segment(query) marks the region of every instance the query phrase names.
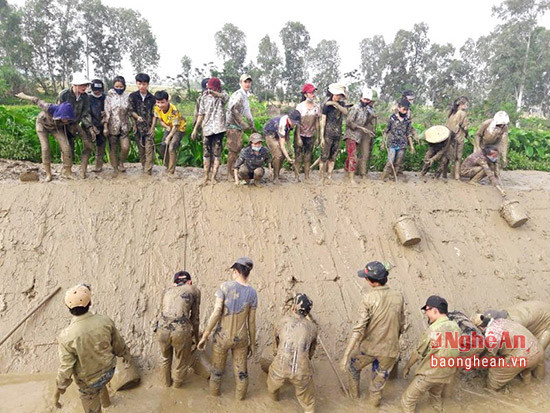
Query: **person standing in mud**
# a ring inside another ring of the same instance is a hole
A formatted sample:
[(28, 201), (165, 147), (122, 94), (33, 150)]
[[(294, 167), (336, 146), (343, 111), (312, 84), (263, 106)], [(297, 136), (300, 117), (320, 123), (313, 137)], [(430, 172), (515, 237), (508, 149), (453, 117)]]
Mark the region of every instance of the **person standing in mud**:
[(51, 158), (49, 135), (51, 134), (60, 146), (63, 166), (62, 172), (62, 176), (66, 178), (72, 178), (72, 162), (71, 148), (66, 133), (66, 129), (68, 124), (74, 121), (75, 117), (73, 106), (67, 102), (58, 105), (45, 102), (36, 97), (27, 95), (23, 93), (15, 95), (21, 99), (31, 102), (42, 109), (36, 120), (36, 130), (39, 140), (41, 148), (42, 163), (44, 167), (46, 175), (46, 182), (52, 181)]
[(139, 152), (140, 161), (145, 174), (151, 175), (153, 167), (155, 146), (154, 137), (155, 132), (154, 111), (156, 101), (154, 97), (149, 91), (150, 76), (144, 73), (138, 73), (135, 78), (138, 90), (130, 94), (129, 99), (130, 101), (131, 115), (135, 121), (135, 139)]
[[(433, 408), (438, 411), (442, 411), (442, 395), (446, 386), (452, 382), (457, 371), (457, 367), (431, 367), (430, 362), (431, 357), (442, 358), (459, 357), (459, 349), (451, 346), (445, 333), (453, 333), (460, 335), (461, 331), (456, 322), (452, 321), (447, 317), (448, 309), (448, 303), (444, 298), (433, 295), (428, 298), (425, 305), (421, 308), (426, 314), (430, 327), (420, 341), (416, 349), (412, 351), (409, 359), (403, 371), (404, 378), (408, 376), (411, 368), (416, 362), (420, 363), (416, 370), (414, 378), (402, 396), (401, 403), (405, 413), (414, 413), (419, 400), (424, 394), (428, 393), (433, 404)], [(441, 341), (436, 343), (432, 339), (432, 337), (439, 337)]]
[(103, 126), (106, 96), (104, 92), (104, 83), (99, 79), (92, 80), (90, 85), (91, 93), (89, 94), (90, 104), (90, 110), (92, 123), (98, 132), (95, 141), (96, 150), (95, 157), (95, 167), (92, 172), (98, 173), (102, 171), (104, 160), (106, 144), (106, 135), (103, 134), (104, 130)]
[[(233, 166), (242, 148), (242, 137), (245, 129), (249, 128), (256, 132), (249, 102), (249, 96), (252, 83), (252, 77), (246, 73), (240, 76), (240, 89), (233, 93), (229, 100), (226, 117), (227, 127), (227, 146), (228, 150), (227, 165), (227, 176), (230, 181), (232, 178)], [(242, 118), (246, 118), (246, 123)]]
[(253, 266), (252, 260), (247, 257), (241, 257), (231, 267), (233, 280), (224, 282), (217, 291), (214, 308), (201, 339), (197, 347), (200, 351), (204, 350), (207, 341), (212, 332), (214, 332), (212, 359), (212, 370), (209, 383), (210, 387), (210, 394), (219, 397), (222, 377), (224, 372), (228, 352), (231, 350), (232, 354), (236, 388), (235, 395), (237, 400), (243, 400), (246, 395), (249, 381), (248, 377), (247, 358), (256, 353), (256, 324), (255, 319), (258, 302), (257, 291), (248, 284), (248, 279)]
[(278, 183), (280, 171), (283, 163), (283, 157), (291, 164), (295, 161), (290, 158), (285, 144), (289, 141), (289, 135), (291, 130), (298, 127), (301, 123), (301, 113), (297, 110), (292, 110), (288, 115), (284, 115), (280, 117), (276, 117), (269, 120), (264, 126), (263, 131), (266, 141), (268, 147), (272, 157), (274, 177), (273, 178), (274, 183)]
[(309, 176), (313, 150), (315, 135), (319, 135), (320, 106), (314, 101), (316, 89), (314, 85), (307, 83), (302, 88), (302, 101), (297, 105), (296, 109), (301, 115), (301, 122), (296, 129), (295, 133), (294, 142), (295, 160), (294, 167), (296, 180), (300, 182), (300, 171), (303, 163), (304, 169), (304, 177), (307, 182), (309, 180)]
[(94, 144), (98, 131), (92, 122), (90, 107), (90, 99), (86, 91), (90, 83), (86, 76), (80, 73), (74, 73), (71, 87), (60, 92), (58, 98), (58, 103), (68, 102), (73, 106), (75, 115), (74, 121), (67, 125), (66, 130), (67, 138), (71, 148), (72, 158), (74, 162), (75, 139), (78, 134), (82, 141), (83, 146), (81, 156), (81, 177), (86, 179), (88, 162), (94, 148)]
[(321, 179), (322, 184), (325, 182), (325, 166), (329, 181), (331, 182), (336, 158), (338, 154), (342, 137), (342, 131), (343, 119), (348, 115), (348, 110), (345, 105), (346, 90), (344, 86), (337, 83), (332, 83), (328, 88), (327, 95), (321, 106), (320, 135), (322, 155), (319, 166)]
[(507, 156), (509, 140), (508, 135), (508, 125), (510, 121), (507, 113), (503, 111), (499, 111), (494, 115), (493, 119), (489, 119), (483, 122), (476, 133), (474, 143), (474, 152), (484, 148), (490, 145), (497, 147), (500, 154), (503, 168), (507, 166)]
[(201, 82), (201, 91), (196, 100), (195, 104), (193, 120), (193, 127), (195, 127), (199, 115), (198, 112), (200, 107), (200, 103), (202, 99), (202, 98), (207, 90), (207, 84), (209, 80), (209, 78), (204, 78)]
[(225, 106), (229, 98), (226, 92), (222, 91), (220, 79), (213, 77), (208, 80), (207, 87), (207, 91), (203, 93), (201, 100), (197, 119), (190, 139), (197, 140), (198, 128), (202, 128), (203, 142), (204, 184), (210, 180), (210, 172), (212, 169), (212, 182), (217, 182), (217, 173), (221, 162), (222, 144), (224, 135), (226, 131), (226, 119)]
[(412, 136), (413, 136), (413, 130), (411, 120), (407, 114), (409, 112), (410, 104), (408, 100), (404, 99), (398, 105), (396, 113), (392, 114), (387, 123), (386, 128), (383, 134), (381, 145), (382, 150), (386, 149), (388, 154), (388, 160), (382, 173), (381, 180), (385, 180), (390, 173), (394, 173), (394, 178), (403, 173), (402, 172), (407, 146), (409, 146), (411, 154), (415, 153)]
[(59, 366), (56, 381), (56, 390), (54, 396), (54, 405), (58, 408), (62, 407), (59, 402), (60, 395), (64, 393), (74, 379), (79, 389), (79, 393), (85, 413), (100, 413), (102, 407), (107, 407), (111, 404), (106, 386), (114, 375), (117, 355), (129, 363), (132, 362), (130, 353), (124, 340), (119, 333), (112, 320), (105, 316), (88, 312), (91, 305), (91, 288), (83, 283), (70, 289), (66, 292), (64, 301), (73, 317), (69, 326), (62, 331), (58, 338)]
[(451, 145), (448, 152), (449, 161), (453, 163), (453, 175), (455, 180), (460, 180), (460, 170), (462, 161), (464, 144), (468, 136), (468, 120), (467, 111), (469, 102), (467, 97), (461, 96), (454, 101), (451, 108), (446, 124), (446, 126), (451, 132)]
[(315, 387), (313, 379), (313, 368), (311, 360), (315, 351), (317, 340), (317, 325), (308, 317), (313, 304), (311, 300), (304, 294), (295, 294), (290, 313), (281, 320), (274, 333), (274, 358), (269, 368), (267, 380), (268, 392), (273, 400), (278, 401), (279, 397), (279, 390), (287, 380), (294, 386), (297, 399), (305, 413), (315, 413)]
[[(127, 159), (130, 148), (130, 140), (129, 136), (130, 124), (130, 106), (129, 95), (126, 91), (126, 82), (123, 76), (116, 76), (113, 80), (113, 89), (109, 90), (105, 102), (105, 112), (103, 132), (108, 139), (109, 143), (109, 153), (110, 161), (114, 171), (112, 175), (117, 176), (119, 172), (125, 172), (126, 170), (124, 163)], [(120, 155), (118, 151), (120, 146)]]
[[(486, 349), (490, 356), (498, 356), (506, 359), (509, 367), (493, 367), (489, 369), (487, 379), (487, 388), (496, 391), (501, 389), (519, 374), (526, 384), (530, 384), (532, 372), (536, 370), (537, 366), (544, 361), (544, 352), (537, 338), (526, 328), (517, 322), (509, 319), (501, 318), (497, 318), (489, 312), (475, 316), (474, 322), (483, 332), (486, 337), (491, 336), (495, 347)], [(512, 359), (516, 359), (515, 362), (519, 364), (520, 359), (525, 360), (523, 365), (514, 368)], [(514, 343), (518, 343), (524, 340), (524, 345), (515, 346)], [(508, 348), (508, 342), (512, 342), (512, 347)]]
[(170, 387), (173, 383), (175, 388), (181, 388), (193, 363), (192, 356), (192, 343), (199, 343), (199, 314), (201, 295), (200, 290), (192, 284), (191, 275), (185, 271), (180, 271), (173, 276), (173, 285), (165, 291), (162, 301), (162, 310), (156, 333), (161, 350), (162, 358), (162, 370), (165, 386)]
[(346, 130), (343, 138), (346, 142), (347, 158), (345, 164), (345, 169), (348, 173), (351, 184), (355, 184), (355, 175), (358, 161), (357, 154), (358, 145), (361, 147), (361, 152), (362, 160), (365, 164), (365, 170), (367, 160), (370, 153), (370, 145), (375, 135), (373, 131), (373, 125), (369, 130), (368, 125), (373, 124), (372, 120), (374, 116), (374, 112), (372, 107), (373, 91), (369, 88), (364, 88), (358, 105), (354, 105), (350, 110), (346, 120)]
[(503, 196), (507, 196), (499, 182), (498, 177), (498, 170), (497, 166), (499, 155), (498, 149), (493, 146), (487, 146), (482, 149), (474, 152), (466, 158), (461, 167), (461, 176), (464, 177), (469, 178), (472, 184), (478, 184), (484, 177), (488, 178), (501, 194)]
[(270, 155), (268, 149), (262, 145), (263, 137), (258, 133), (253, 133), (250, 137), (250, 145), (242, 149), (234, 166), (235, 185), (239, 185), (239, 179), (248, 184), (252, 179), (255, 186), (259, 187), (261, 180), (265, 173), (264, 166), (270, 162)]
[(360, 374), (365, 367), (371, 364), (373, 375), (369, 385), (369, 403), (374, 406), (379, 406), (382, 397), (382, 393), (390, 373), (396, 362), (399, 354), (399, 338), (404, 326), (404, 300), (401, 293), (390, 288), (386, 285), (389, 273), (383, 264), (376, 260), (367, 264), (364, 269), (358, 271), (358, 276), (366, 280), (371, 289), (364, 295), (361, 307), (359, 320), (353, 329), (352, 335), (344, 352), (341, 362), (341, 367), (348, 375), (350, 397), (356, 399), (360, 397)]

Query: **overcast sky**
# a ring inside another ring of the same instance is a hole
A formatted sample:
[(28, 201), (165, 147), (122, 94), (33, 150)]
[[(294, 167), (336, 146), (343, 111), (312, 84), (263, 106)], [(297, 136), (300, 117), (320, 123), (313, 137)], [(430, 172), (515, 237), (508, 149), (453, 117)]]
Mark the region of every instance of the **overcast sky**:
[[(279, 32), (287, 21), (299, 21), (305, 25), (311, 36), (311, 46), (323, 39), (338, 41), (342, 61), (341, 73), (359, 67), (359, 43), (361, 39), (381, 33), (389, 43), (399, 29), (410, 30), (415, 23), (424, 22), (428, 24), (430, 41), (441, 43), (451, 43), (459, 48), (469, 36), (475, 39), (490, 32), (497, 22), (491, 16), (491, 7), (501, 2), (497, 0), (464, 0), (453, 2), (437, 0), (394, 0), (373, 2), (352, 0), (342, 1), (313, 1), (279, 0), (271, 2), (232, 0), (184, 1), (116, 0), (102, 1), (110, 6), (137, 9), (150, 23), (159, 48), (160, 60), (157, 72), (162, 77), (179, 73), (181, 56), (186, 55), (191, 57), (194, 65), (216, 60), (214, 34), (226, 23), (233, 23), (247, 35), (247, 61), (256, 58), (258, 45), (261, 38), (267, 34), (281, 46)], [(550, 28), (550, 12), (540, 24)], [(24, 6), (25, 0), (8, 0), (12, 3)], [(131, 78), (131, 68), (126, 66), (123, 74)]]

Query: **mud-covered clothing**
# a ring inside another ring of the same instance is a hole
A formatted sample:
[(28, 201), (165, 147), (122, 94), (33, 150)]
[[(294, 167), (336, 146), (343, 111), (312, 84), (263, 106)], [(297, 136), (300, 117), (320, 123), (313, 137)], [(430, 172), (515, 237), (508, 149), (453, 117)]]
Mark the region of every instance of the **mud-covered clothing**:
[[(430, 358), (432, 355), (437, 358), (444, 357), (457, 357), (460, 349), (452, 348), (445, 335), (446, 332), (461, 334), (461, 331), (456, 322), (452, 321), (446, 316), (433, 322), (419, 343), (415, 351), (419, 359), (419, 364), (415, 374), (417, 376), (425, 376), (428, 381), (436, 383), (450, 383), (457, 370), (456, 368), (432, 368), (430, 365)], [(432, 346), (432, 338), (440, 338), (441, 342), (440, 346)]]
[(51, 165), (51, 154), (49, 138), (49, 134), (51, 134), (60, 146), (63, 164), (64, 168), (69, 169), (72, 167), (73, 159), (72, 161), (71, 148), (67, 136), (66, 126), (62, 122), (54, 120), (52, 115), (51, 104), (36, 98), (33, 102), (42, 110), (37, 117), (36, 122), (36, 130), (41, 147), (41, 151), (42, 163), (46, 165)]
[(508, 314), (508, 318), (520, 324), (526, 328), (539, 340), (545, 332), (550, 334), (550, 303), (539, 301), (529, 301), (525, 302), (519, 303), (507, 309)]
[(108, 391), (106, 386), (110, 381), (114, 375), (115, 369), (113, 368), (106, 373), (96, 382), (84, 387), (79, 387), (79, 394), (83, 408), (85, 413), (101, 413), (102, 401), (105, 397), (109, 401)]
[[(526, 366), (516, 367), (506, 367), (490, 368), (487, 380), (487, 387), (494, 390), (498, 390), (514, 379), (515, 375), (516, 376), (524, 370), (530, 372), (534, 370), (544, 358), (544, 351), (541, 347), (536, 337), (526, 328), (520, 324), (509, 319), (493, 319), (489, 323), (485, 331), (485, 337), (491, 336), (495, 338), (496, 347), (492, 349), (487, 349), (490, 355), (499, 356), (505, 358), (509, 365), (513, 365), (512, 358), (520, 357), (525, 358)], [(523, 338), (525, 341), (525, 347), (514, 348), (514, 342), (519, 341), (520, 343)], [(512, 348), (508, 348), (507, 341), (512, 344)], [(518, 358), (515, 363), (519, 363)]]
[(445, 126), (451, 131), (451, 145), (449, 149), (449, 160), (452, 161), (461, 160), (463, 155), (463, 149), (465, 140), (468, 134), (468, 119), (466, 111), (462, 110), (458, 110), (457, 112), (450, 116), (448, 118)]
[(368, 134), (358, 128), (362, 127), (366, 128), (371, 122), (371, 118), (374, 114), (372, 107), (368, 106), (363, 107), (360, 105), (354, 105), (350, 110), (346, 119), (346, 130), (342, 139), (346, 140), (350, 139), (358, 143), (364, 138), (368, 136)]
[(130, 105), (129, 94), (126, 92), (120, 95), (113, 89), (112, 89), (107, 92), (104, 111), (105, 113), (105, 121), (107, 124), (110, 135), (128, 135), (130, 127), (129, 121), (130, 115)]
[(308, 137), (300, 136), (301, 144), (296, 145), (296, 140), (294, 146), (295, 157), (295, 161), (300, 162), (303, 155), (305, 161), (309, 165), (311, 161), (314, 143), (314, 137)]
[(248, 169), (247, 165), (242, 164), (238, 169), (238, 178), (242, 180), (249, 180), (254, 179), (257, 181), (261, 180), (265, 173), (264, 168)]
[(388, 120), (384, 133), (386, 136), (387, 141), (386, 143), (388, 148), (405, 149), (408, 145), (408, 141), (412, 134), (412, 126), (411, 119), (408, 117), (402, 118), (396, 114), (392, 114)]
[(251, 144), (241, 150), (238, 158), (234, 165), (234, 169), (239, 169), (243, 165), (247, 166), (248, 171), (253, 171), (258, 168), (263, 168), (270, 160), (270, 153), (266, 147), (262, 146), (259, 151), (253, 151)]
[(109, 371), (116, 367), (116, 356), (124, 357), (128, 351), (126, 344), (111, 319), (105, 316), (88, 312), (80, 316), (73, 316), (70, 325), (61, 332), (58, 338), (58, 351), (60, 364), (58, 370), (56, 384), (59, 389), (65, 389), (72, 383), (72, 375), (79, 387), (86, 387), (96, 382)]
[(479, 148), (482, 149), (489, 145), (493, 145), (497, 147), (500, 155), (503, 161), (506, 162), (507, 160), (507, 154), (509, 142), (508, 131), (508, 126), (506, 125), (502, 128), (496, 128), (491, 133), (490, 126), (493, 119), (489, 119), (483, 122), (476, 133), (475, 137), (476, 147), (479, 142)]
[(154, 110), (156, 105), (156, 101), (153, 95), (148, 91), (144, 97), (139, 91), (134, 91), (129, 96), (130, 108), (131, 112), (142, 118), (143, 122), (136, 122), (137, 132), (143, 136), (145, 136), (150, 132), (154, 117)]
[(184, 285), (182, 286), (174, 286), (167, 289), (164, 294), (162, 302), (162, 316), (159, 325), (167, 328), (171, 325), (189, 323), (198, 335), (199, 323), (199, 313), (201, 297), (200, 289), (192, 285)]
[(424, 164), (421, 173), (424, 174), (430, 169), (430, 161), (435, 162), (440, 161), (440, 165), (438, 169), (437, 176), (439, 176), (443, 171), (444, 177), (446, 177), (446, 173), (449, 162), (449, 151), (451, 147), (451, 139), (446, 139), (445, 141), (437, 143), (428, 143), (428, 149), (425, 155), (424, 160)]
[(288, 115), (283, 115), (283, 116), (270, 119), (265, 125), (263, 129), (264, 135), (269, 136), (273, 136), (277, 141), (280, 137), (288, 140), (290, 131), (294, 128), (289, 125), (288, 119)]
[(334, 162), (339, 153), (341, 142), (341, 135), (336, 137), (325, 137), (324, 142), (321, 149), (321, 161), (325, 162), (328, 161)]
[(442, 411), (442, 394), (448, 384), (444, 383), (430, 381), (426, 376), (418, 375), (413, 378), (413, 379), (402, 396), (401, 403), (404, 413), (415, 413), (417, 404), (420, 398), (427, 393), (429, 396), (434, 411)]
[(209, 93), (202, 95), (198, 112), (198, 116), (204, 116), (202, 123), (203, 136), (210, 136), (226, 132), (226, 116), (225, 105), (229, 98), (226, 92), (222, 92), (222, 96), (216, 97)]
[(496, 174), (496, 163), (490, 162), (481, 150), (473, 153), (466, 158), (462, 164), (460, 174), (461, 172), (461, 176), (472, 178), (482, 170), (484, 174), (480, 179), (486, 176), (491, 182), (495, 186), (499, 184)]
[(103, 92), (101, 96), (97, 97), (92, 94), (89, 94), (90, 108), (92, 123), (98, 130), (101, 133), (103, 129), (103, 121), (106, 96)]
[(252, 127), (254, 124), (249, 102), (248, 93), (241, 88), (233, 93), (229, 99), (226, 117), (227, 127), (233, 129), (243, 130), (246, 126), (243, 121), (243, 115)]
[[(340, 140), (342, 136), (342, 130), (343, 120), (345, 116), (342, 112), (333, 106), (325, 104), (329, 101), (325, 100), (322, 105), (321, 109), (322, 111), (322, 115), (326, 116), (324, 135), (325, 140)], [(345, 108), (345, 104), (341, 101), (333, 103), (340, 105)]]
[(183, 117), (181, 113), (171, 102), (167, 111), (166, 112), (162, 111), (159, 107), (155, 105), (154, 110), (154, 116), (160, 120), (166, 126), (171, 129), (175, 126), (179, 132), (185, 132), (186, 126), (186, 121)]
[(221, 158), (222, 151), (222, 147), (224, 132), (222, 132), (217, 134), (206, 136), (203, 134), (203, 158), (209, 158), (213, 157), (218, 159)]
[(72, 89), (65, 89), (59, 93), (58, 98), (58, 103), (68, 102), (73, 106), (75, 117), (74, 123), (77, 124), (81, 123), (84, 129), (90, 129), (93, 125), (91, 115), (90, 106), (90, 102), (89, 97), (87, 93), (82, 94), (77, 98), (75, 94)]
[(320, 111), (320, 106), (315, 103), (311, 109), (308, 108), (306, 100), (301, 102), (295, 108), (301, 113), (300, 134), (301, 137), (308, 137), (313, 138), (316, 131), (316, 127), (321, 114)]

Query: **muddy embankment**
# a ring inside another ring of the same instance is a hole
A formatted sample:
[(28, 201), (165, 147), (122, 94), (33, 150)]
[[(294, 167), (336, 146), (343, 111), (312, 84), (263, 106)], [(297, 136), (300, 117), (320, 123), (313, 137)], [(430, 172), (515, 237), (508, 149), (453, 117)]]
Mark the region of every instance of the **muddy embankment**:
[[(512, 230), (498, 214), (501, 198), (493, 187), (420, 179), (411, 173), (407, 182), (382, 183), (376, 175), (352, 189), (338, 172), (335, 185), (297, 184), (287, 171), (282, 185), (256, 188), (225, 183), (200, 187), (200, 170), (178, 170), (176, 179), (167, 179), (159, 169), (151, 179), (140, 176), (137, 165), (115, 180), (109, 178), (109, 169), (86, 180), (20, 183), (16, 176), (27, 165), (1, 161), (0, 170), (0, 333), (6, 332), (57, 285), (65, 289), (81, 281), (91, 284), (93, 292), (93, 310), (112, 317), (142, 366), (152, 372), (159, 363), (159, 352), (151, 329), (158, 316), (162, 289), (169, 285), (173, 272), (186, 268), (202, 291), (201, 323), (208, 318), (217, 286), (231, 276), (228, 268), (236, 257), (248, 254), (256, 263), (249, 282), (259, 291), (258, 340), (260, 352), (270, 338), (271, 327), (279, 317), (284, 299), (294, 292), (305, 292), (314, 300), (313, 315), (319, 323), (321, 336), (333, 358), (339, 359), (361, 300), (361, 290), (368, 287), (355, 274), (367, 262), (375, 259), (391, 264), (390, 285), (405, 295), (407, 326), (402, 342), (404, 358), (427, 326), (420, 309), (427, 296), (437, 293), (447, 298), (451, 308), (470, 313), (480, 309), (506, 307), (520, 300), (550, 299), (550, 175), (536, 172), (505, 172), (502, 180), (509, 193), (528, 209), (531, 218), (525, 226)], [(37, 412), (45, 403), (44, 395), (51, 389), (51, 373), (57, 368), (56, 335), (71, 320), (60, 293), (35, 314), (0, 348), (0, 393), (18, 399), (20, 392), (37, 393)], [(321, 411), (353, 410), (363, 405), (345, 401), (338, 393), (337, 383), (320, 347), (315, 358)], [(265, 378), (255, 365), (252, 369), (251, 399), (243, 405), (245, 411), (298, 408), (289, 391), (279, 408), (265, 397)], [(237, 406), (232, 399), (228, 383), (222, 400), (204, 396), (205, 383), (195, 382), (181, 412), (202, 408), (226, 412)], [(507, 400), (538, 410), (550, 409), (549, 378), (527, 390), (519, 381)], [(404, 212), (414, 216), (423, 241), (410, 249), (399, 245), (391, 224)], [(463, 411), (506, 407), (459, 391), (450, 404)], [(389, 398), (381, 408), (392, 412), (407, 381), (399, 380), (389, 385)], [(114, 403), (123, 411), (139, 401), (154, 403), (136, 390)], [(175, 396), (163, 396), (146, 411), (162, 411)], [(150, 394), (164, 394), (152, 378), (144, 387)], [(43, 372), (34, 379), (15, 375)], [(227, 383), (233, 382), (228, 368)]]

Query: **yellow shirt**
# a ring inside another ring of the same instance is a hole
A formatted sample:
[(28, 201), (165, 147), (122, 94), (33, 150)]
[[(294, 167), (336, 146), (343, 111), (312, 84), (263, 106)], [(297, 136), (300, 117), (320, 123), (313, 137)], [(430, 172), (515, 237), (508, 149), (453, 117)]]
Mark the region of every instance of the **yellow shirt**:
[(165, 114), (157, 105), (154, 109), (155, 116), (161, 120), (164, 124), (171, 128), (174, 126), (177, 126), (180, 132), (185, 132), (186, 126), (186, 120), (182, 116), (180, 112), (174, 105), (170, 103), (168, 110)]

